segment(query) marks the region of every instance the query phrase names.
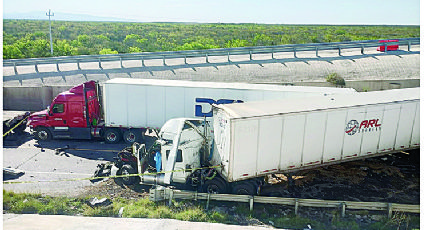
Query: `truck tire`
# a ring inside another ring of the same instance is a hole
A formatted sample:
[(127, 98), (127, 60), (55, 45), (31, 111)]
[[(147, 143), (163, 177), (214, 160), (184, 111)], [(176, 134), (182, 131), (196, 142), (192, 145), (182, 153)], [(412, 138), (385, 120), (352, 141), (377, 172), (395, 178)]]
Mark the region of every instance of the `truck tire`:
[(130, 130), (126, 130), (123, 134), (123, 138), (126, 144), (132, 144), (136, 142), (140, 143), (141, 137), (141, 131), (136, 129), (128, 129)]
[(232, 189), (232, 193), (238, 195), (256, 195), (257, 191), (257, 190), (252, 183), (246, 182), (242, 182), (234, 185)]
[(45, 127), (39, 127), (35, 129), (35, 138), (40, 141), (48, 141), (52, 139), (52, 135), (50, 131)]
[(119, 129), (107, 129), (104, 134), (105, 142), (111, 144), (115, 144), (119, 142), (120, 142), (121, 138), (121, 133)]
[[(137, 173), (135, 169), (130, 165), (128, 164), (124, 164), (121, 169), (116, 173), (119, 175), (126, 175), (135, 174)], [(125, 185), (132, 185), (136, 183), (137, 180), (138, 182), (138, 177), (136, 176), (127, 176), (123, 177), (120, 177), (122, 181)]]
[(222, 194), (226, 193), (227, 190), (225, 181), (219, 177), (217, 176), (211, 180), (207, 180), (204, 185), (204, 192), (208, 193), (217, 194)]

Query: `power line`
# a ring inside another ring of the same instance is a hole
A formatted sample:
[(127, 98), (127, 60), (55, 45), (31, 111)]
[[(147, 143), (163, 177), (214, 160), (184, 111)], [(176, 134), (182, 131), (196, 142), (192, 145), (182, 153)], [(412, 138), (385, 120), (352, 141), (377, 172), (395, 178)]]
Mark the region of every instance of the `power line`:
[(53, 48), (52, 37), (51, 22), (51, 17), (55, 16), (54, 15), (53, 11), (52, 14), (50, 8), (48, 13), (46, 13), (46, 16), (50, 17), (49, 18), (49, 23), (50, 39), (50, 43), (51, 53), (53, 57)]

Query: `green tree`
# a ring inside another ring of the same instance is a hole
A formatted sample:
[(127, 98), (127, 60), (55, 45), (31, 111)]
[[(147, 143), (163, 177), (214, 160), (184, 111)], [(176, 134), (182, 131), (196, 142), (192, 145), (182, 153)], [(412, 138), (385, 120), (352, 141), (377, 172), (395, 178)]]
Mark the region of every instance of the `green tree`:
[(253, 40), (254, 47), (255, 46), (264, 46), (273, 45), (274, 43), (272, 38), (264, 34), (256, 34)]
[(139, 39), (141, 39), (141, 36), (140, 35), (132, 34), (128, 34), (130, 35), (126, 35), (126, 36), (123, 42), (124, 42), (124, 44), (130, 47), (135, 47), (139, 44), (137, 44)]
[(118, 51), (112, 50), (108, 48), (105, 48), (99, 51), (100, 56), (101, 55), (110, 54), (118, 54)]
[(38, 39), (31, 42), (30, 43), (31, 48), (30, 49), (30, 57), (46, 57), (51, 56), (51, 52), (50, 45), (49, 41), (40, 39)]
[(68, 56), (77, 55), (78, 53), (78, 49), (72, 46), (65, 40), (57, 40), (54, 44), (54, 54), (57, 56)]
[(248, 41), (239, 39), (234, 39), (227, 41), (227, 42), (225, 46), (225, 48), (240, 47), (246, 47), (248, 45)]
[(3, 47), (3, 59), (14, 59), (25, 58), (25, 56), (16, 45), (6, 45), (4, 46)]
[[(54, 55), (84, 55), (97, 54), (105, 48), (119, 53), (153, 51), (190, 50), (218, 48), (277, 45), (286, 44), (351, 41), (414, 37), (420, 37), (420, 26), (322, 26), (245, 24), (195, 24), (173, 23), (134, 23), (112, 22), (77, 22), (55, 21), (52, 28), (54, 45)], [(3, 24), (3, 56), (13, 58), (45, 57), (50, 55), (45, 42), (35, 41), (40, 40), (49, 41), (48, 30), (48, 20), (12, 20), (4, 19)]]
[(129, 53), (138, 53), (143, 51), (138, 47), (129, 47)]

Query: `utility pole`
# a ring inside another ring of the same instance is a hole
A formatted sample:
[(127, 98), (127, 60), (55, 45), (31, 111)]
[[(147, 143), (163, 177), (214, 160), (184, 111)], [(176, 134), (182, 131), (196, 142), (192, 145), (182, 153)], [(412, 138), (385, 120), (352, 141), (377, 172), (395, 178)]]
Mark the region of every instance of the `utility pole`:
[(49, 8), (49, 13), (45, 13), (47, 14), (45, 15), (49, 17), (49, 25), (50, 37), (50, 41), (51, 53), (53, 57), (53, 48), (52, 37), (51, 22), (51, 16), (55, 16), (54, 15), (53, 11), (52, 14), (50, 9)]

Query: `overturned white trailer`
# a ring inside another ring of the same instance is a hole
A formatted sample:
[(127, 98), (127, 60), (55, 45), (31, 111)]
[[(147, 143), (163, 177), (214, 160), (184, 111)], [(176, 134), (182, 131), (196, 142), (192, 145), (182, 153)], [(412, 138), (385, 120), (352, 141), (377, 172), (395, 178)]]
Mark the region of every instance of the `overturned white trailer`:
[(419, 148), (420, 142), (420, 97), (419, 88), (359, 93), (351, 95), (332, 95), (324, 97), (298, 98), (236, 104), (214, 105), (214, 139), (216, 147), (212, 165), (223, 165), (219, 173), (229, 182), (240, 181), (258, 177), (272, 173), (293, 171), (351, 160), (379, 155), (408, 149)]

